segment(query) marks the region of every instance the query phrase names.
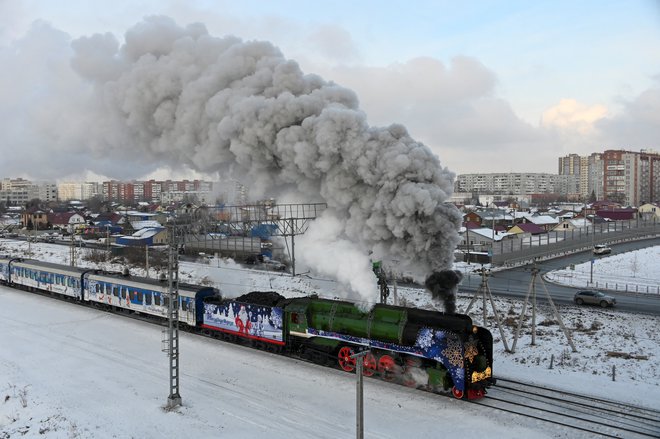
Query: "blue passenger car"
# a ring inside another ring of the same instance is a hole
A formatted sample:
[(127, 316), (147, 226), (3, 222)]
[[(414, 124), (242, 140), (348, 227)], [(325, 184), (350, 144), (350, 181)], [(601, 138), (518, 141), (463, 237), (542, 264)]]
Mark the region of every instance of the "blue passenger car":
[(18, 259), (10, 262), (9, 284), (19, 285), (28, 288), (47, 291), (81, 300), (83, 296), (82, 291), (82, 279), (83, 275), (88, 269), (67, 266), (53, 263), (30, 260), (24, 260)]
[(0, 282), (5, 283), (9, 283), (9, 269), (10, 263), (12, 260), (12, 258), (7, 256), (4, 256), (0, 257)]
[[(169, 282), (142, 277), (127, 276), (117, 273), (99, 272), (88, 272), (85, 277), (85, 300), (95, 303), (166, 318), (169, 304)], [(203, 315), (203, 298), (219, 294), (217, 290), (211, 287), (178, 283), (178, 306), (179, 322), (192, 326), (195, 326), (198, 319), (197, 314)]]

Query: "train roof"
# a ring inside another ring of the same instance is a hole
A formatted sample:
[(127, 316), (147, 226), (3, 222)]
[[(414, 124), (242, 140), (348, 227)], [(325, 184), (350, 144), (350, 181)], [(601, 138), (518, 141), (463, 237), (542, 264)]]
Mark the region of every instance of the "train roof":
[[(108, 272), (100, 269), (77, 267), (73, 267), (55, 263), (28, 259), (14, 258), (6, 258), (7, 261), (14, 259), (14, 263), (20, 266), (28, 266), (56, 272), (65, 272), (80, 276), (86, 272), (94, 276), (108, 279), (111, 278), (116, 281), (121, 281), (133, 283), (145, 284), (153, 286), (164, 287), (168, 286), (167, 280), (162, 280), (130, 275), (126, 277), (123, 273), (115, 272)], [(197, 291), (207, 289), (211, 289), (214, 287), (178, 282), (178, 288), (190, 291)], [(0, 256), (0, 260), (4, 259)]]
[(49, 262), (39, 261), (35, 260), (18, 258), (14, 258), (14, 263), (19, 264), (37, 267), (49, 270), (56, 270), (60, 272), (64, 271), (80, 275), (85, 272), (90, 270), (89, 268), (75, 267)]
[(264, 306), (273, 307), (281, 306), (289, 300), (285, 297), (278, 293), (273, 291), (253, 291), (234, 298), (227, 298), (219, 296), (205, 298), (204, 301), (207, 303), (215, 304), (217, 305), (222, 303), (235, 302)]
[[(101, 270), (90, 270), (90, 276), (105, 278), (111, 278), (117, 281), (145, 284), (153, 286), (162, 287), (168, 286), (168, 279), (163, 280), (138, 276), (127, 275), (127, 276), (122, 273), (116, 272), (108, 272)], [(214, 289), (210, 286), (198, 285), (187, 283), (178, 282), (178, 288), (181, 289), (195, 291), (207, 289)]]

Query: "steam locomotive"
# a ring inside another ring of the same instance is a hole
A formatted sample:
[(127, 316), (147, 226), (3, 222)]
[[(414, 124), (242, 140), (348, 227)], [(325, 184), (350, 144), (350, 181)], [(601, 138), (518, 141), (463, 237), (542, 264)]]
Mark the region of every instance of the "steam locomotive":
[[(357, 368), (355, 353), (367, 351), (363, 359), (363, 374), (437, 393), (450, 393), (458, 399), (477, 399), (484, 396), (488, 387), (494, 383), (492, 372), (492, 335), (487, 329), (473, 325), (469, 316), (380, 304), (365, 312), (351, 302), (325, 299), (315, 296), (286, 298), (276, 292), (252, 292), (236, 298), (223, 298), (217, 289), (207, 286), (178, 283), (177, 307), (180, 328), (229, 341), (248, 344), (253, 347), (339, 368), (347, 372), (354, 372)], [(0, 282), (13, 287), (45, 293), (106, 310), (137, 314), (155, 319), (167, 318), (170, 296), (168, 282), (151, 279), (19, 258), (0, 257)]]

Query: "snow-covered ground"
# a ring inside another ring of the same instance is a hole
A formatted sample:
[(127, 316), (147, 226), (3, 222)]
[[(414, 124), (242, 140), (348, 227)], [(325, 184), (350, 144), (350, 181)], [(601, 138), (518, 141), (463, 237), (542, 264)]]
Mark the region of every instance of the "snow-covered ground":
[[(163, 335), (160, 327), (2, 287), (0, 291), (0, 401), (0, 438), (27, 437), (65, 438), (128, 437), (144, 438), (173, 437), (267, 436), (271, 438), (315, 437), (320, 438), (353, 437), (355, 429), (355, 376), (346, 373), (187, 334), (181, 336), (181, 383), (183, 406), (168, 414), (163, 408), (168, 392), (168, 358), (160, 351)], [(660, 319), (656, 316), (634, 315), (607, 309), (570, 306), (559, 306), (559, 317), (568, 328), (577, 352), (573, 351), (550, 309), (538, 308), (536, 344), (531, 346), (529, 309), (514, 353), (506, 353), (489, 304), (487, 321), (496, 340), (493, 371), (495, 375), (532, 381), (613, 399), (620, 399), (655, 408), (660, 400), (660, 369), (657, 365), (660, 348)], [(365, 438), (431, 438), (449, 435), (468, 438), (510, 438), (577, 437), (572, 433), (541, 422), (511, 417), (462, 402), (369, 379), (365, 381)], [(332, 281), (245, 269), (229, 261), (211, 259), (206, 263), (181, 263), (180, 278), (192, 282), (212, 282), (230, 296), (254, 290), (276, 290), (287, 296), (315, 293), (328, 297), (335, 295)], [(522, 306), (518, 300), (494, 299), (503, 321), (505, 339), (510, 349)], [(426, 291), (399, 287), (398, 294), (404, 305), (442, 308), (431, 302)], [(68, 248), (47, 244), (32, 245), (36, 258), (61, 263), (68, 259)], [(24, 252), (26, 243), (0, 240), (0, 254)], [(479, 324), (482, 319), (481, 300), (477, 300), (469, 315)], [(459, 313), (465, 310), (471, 296), (458, 297)]]
[(573, 270), (569, 267), (562, 270), (557, 270), (547, 274), (546, 278), (553, 282), (576, 287), (591, 287), (604, 289), (654, 294), (660, 294), (660, 246), (657, 246), (620, 254), (613, 254), (606, 257), (594, 256), (590, 262), (575, 265)]

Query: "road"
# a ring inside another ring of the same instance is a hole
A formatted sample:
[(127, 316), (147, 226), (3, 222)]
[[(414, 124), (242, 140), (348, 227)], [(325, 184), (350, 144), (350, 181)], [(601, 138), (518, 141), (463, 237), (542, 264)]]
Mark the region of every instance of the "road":
[[(528, 265), (491, 273), (488, 279), (488, 285), (492, 294), (524, 299), (529, 290), (532, 279), (532, 266)], [(660, 295), (627, 293), (623, 292), (607, 292), (617, 299), (616, 309), (623, 311), (637, 312), (655, 315), (660, 315)], [(542, 280), (539, 274), (536, 279), (536, 286), (537, 300), (545, 302), (545, 286), (553, 301), (559, 304), (566, 304), (573, 303), (573, 296), (577, 288), (560, 286)], [(593, 255), (590, 251), (585, 251), (541, 262), (537, 265), (541, 274), (551, 271), (565, 268), (572, 264), (578, 264), (590, 261)], [(660, 238), (651, 239), (610, 245), (614, 254), (660, 245)], [(474, 291), (481, 285), (481, 277), (477, 275), (469, 275), (462, 281), (461, 290)], [(601, 258), (609, 256), (598, 256)]]
[[(491, 273), (488, 279), (488, 285), (492, 294), (522, 299), (528, 294), (532, 277), (532, 267), (528, 265)], [(636, 312), (654, 315), (660, 315), (660, 295), (654, 295), (617, 292), (607, 292), (618, 299), (615, 309), (623, 311)], [(538, 275), (536, 282), (537, 300), (542, 303), (546, 301), (544, 286), (546, 287), (554, 302), (558, 304), (572, 304), (574, 294), (577, 288), (567, 287), (553, 284), (542, 280)], [(589, 262), (593, 255), (589, 250), (537, 263), (541, 274), (567, 267), (572, 264)], [(660, 238), (642, 240), (610, 245), (614, 254), (660, 245)], [(466, 275), (461, 285), (461, 290), (468, 292), (477, 290), (481, 283), (481, 277), (477, 275)], [(105, 249), (107, 245), (88, 242), (84, 243), (89, 248), (98, 248)], [(54, 243), (65, 245), (70, 245), (70, 241), (58, 241)], [(601, 258), (609, 256), (598, 256)]]

